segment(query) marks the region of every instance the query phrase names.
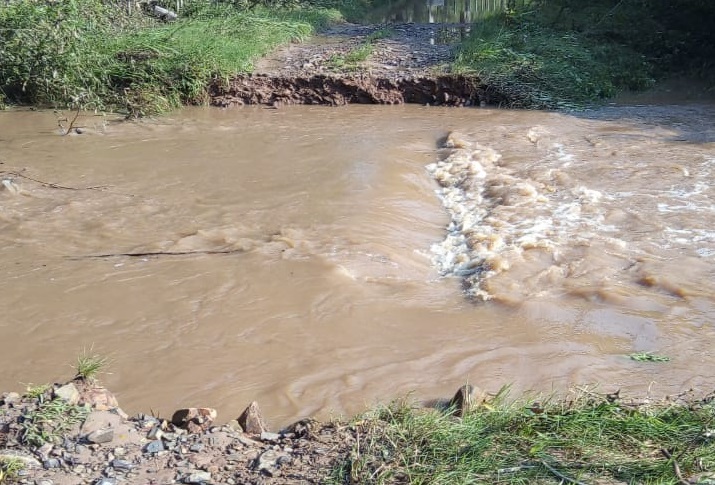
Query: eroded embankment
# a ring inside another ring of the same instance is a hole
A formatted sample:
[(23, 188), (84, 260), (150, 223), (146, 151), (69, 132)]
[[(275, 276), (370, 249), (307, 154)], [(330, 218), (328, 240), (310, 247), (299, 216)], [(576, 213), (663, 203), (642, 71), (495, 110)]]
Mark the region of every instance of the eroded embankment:
[(476, 78), (470, 78), (462, 76), (444, 76), (401, 79), (396, 80), (372, 76), (338, 77), (319, 75), (308, 77), (281, 77), (265, 75), (250, 75), (239, 77), (231, 81), (228, 86), (222, 86), (217, 83), (210, 88), (211, 105), (222, 107), (246, 105), (265, 105), (274, 106), (300, 104), (340, 106), (347, 104), (392, 104), (415, 103), (424, 105), (473, 106), (499, 104), (502, 100), (498, 93), (493, 93)]
[(305, 104), (338, 106), (348, 104), (392, 104), (415, 103), (426, 105), (469, 106), (503, 103), (504, 99), (494, 90), (485, 85), (477, 76), (465, 76), (452, 73), (450, 68), (458, 38), (444, 35), (468, 27), (457, 25), (414, 24), (391, 24), (387, 26), (340, 24), (329, 29), (303, 43), (284, 46), (259, 62), (253, 74), (236, 77), (228, 83), (217, 81), (210, 87), (211, 104), (223, 107), (250, 104), (275, 106), (295, 104)]

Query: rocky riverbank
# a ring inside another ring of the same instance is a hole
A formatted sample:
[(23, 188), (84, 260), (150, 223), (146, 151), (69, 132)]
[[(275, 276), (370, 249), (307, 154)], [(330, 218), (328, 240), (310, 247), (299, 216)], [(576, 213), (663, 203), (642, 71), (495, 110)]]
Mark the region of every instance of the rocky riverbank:
[[(362, 431), (360, 423), (322, 422), (311, 419), (301, 420), (277, 432), (271, 432), (255, 401), (225, 424), (217, 425), (217, 412), (210, 408), (190, 408), (178, 410), (170, 417), (141, 414), (131, 417), (123, 412), (113, 394), (98, 384), (80, 378), (66, 383), (29, 389), (26, 394), (4, 393), (0, 398), (0, 483), (4, 483), (3, 470), (10, 483), (41, 485), (115, 485), (123, 483), (160, 485), (181, 483), (192, 484), (276, 484), (321, 483), (348, 458)], [(461, 413), (473, 403), (474, 389), (466, 385), (453, 399), (455, 414)]]
[(0, 464), (22, 463), (12, 479), (16, 483), (43, 485), (95, 484), (114, 485), (121, 483), (151, 484), (202, 483), (247, 484), (320, 483), (338, 461), (345, 458), (355, 440), (355, 428), (344, 424), (322, 423), (308, 419), (296, 423), (277, 433), (270, 432), (255, 402), (226, 424), (216, 425), (216, 411), (208, 408), (193, 408), (178, 410), (169, 418), (145, 414), (129, 417), (121, 409), (111, 392), (100, 386), (78, 380), (61, 385), (57, 384), (39, 392), (28, 391), (26, 395), (5, 392), (0, 400)]
[(222, 107), (250, 104), (266, 105), (274, 107), (293, 104), (312, 104), (337, 106), (351, 103), (372, 104), (391, 104), (416, 103), (427, 105), (470, 106), (499, 105), (505, 98), (475, 77), (456, 75), (449, 71), (459, 33), (467, 29), (467, 25), (411, 24), (370, 25), (340, 24), (301, 44), (291, 44), (278, 50), (257, 64), (254, 74), (236, 77), (229, 82), (215, 81), (210, 88), (211, 104)]

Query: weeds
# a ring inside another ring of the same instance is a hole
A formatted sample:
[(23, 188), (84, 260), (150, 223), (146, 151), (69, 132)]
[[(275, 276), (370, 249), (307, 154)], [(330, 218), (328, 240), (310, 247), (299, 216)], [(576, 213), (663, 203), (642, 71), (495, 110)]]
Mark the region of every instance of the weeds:
[(715, 404), (708, 400), (687, 404), (662, 403), (657, 405), (627, 404), (582, 390), (568, 400), (547, 400), (545, 404), (530, 402), (508, 402), (503, 394), (459, 420), (434, 411), (427, 411), (402, 404), (379, 408), (354, 424), (357, 440), (348, 459), (334, 469), (332, 483), (420, 483), (441, 484), (466, 483), (534, 484), (559, 483), (683, 483), (684, 479), (700, 472), (715, 469), (715, 443), (710, 429), (714, 418)]
[(207, 102), (209, 85), (252, 70), (252, 60), (280, 44), (306, 38), (316, 27), (338, 19), (338, 12), (315, 8), (286, 11), (271, 11), (259, 8), (244, 12), (230, 5), (208, 6), (194, 10), (190, 16), (167, 25), (140, 17), (132, 17), (100, 0), (36, 1), (10, 0), (0, 11), (0, 95), (10, 101), (64, 108), (98, 110), (122, 110), (133, 116), (142, 116), (169, 110), (185, 104), (199, 104)]
[(25, 467), (24, 463), (20, 458), (0, 457), (0, 484), (2, 484), (15, 481), (19, 476), (19, 474)]
[(70, 404), (60, 399), (54, 399), (50, 401), (42, 402), (34, 409), (24, 416), (22, 420), (22, 440), (32, 446), (41, 446), (46, 443), (56, 442), (74, 426), (82, 422), (88, 414), (87, 408)]
[(76, 373), (75, 379), (80, 379), (91, 382), (96, 380), (99, 373), (105, 368), (108, 363), (108, 358), (92, 353), (92, 349), (88, 350), (84, 350), (82, 354), (78, 356), (76, 366), (75, 365)]
[(391, 37), (394, 32), (388, 28), (383, 28), (373, 32), (366, 37), (365, 41), (355, 48), (344, 54), (337, 54), (332, 56), (329, 60), (329, 64), (333, 69), (342, 70), (352, 70), (357, 69), (358, 64), (367, 60), (374, 53), (374, 42), (378, 40)]
[(666, 362), (670, 361), (670, 357), (662, 355), (655, 354), (651, 352), (641, 352), (637, 353), (629, 354), (629, 359), (640, 362)]
[(25, 396), (32, 399), (38, 399), (42, 401), (47, 393), (52, 387), (52, 386), (48, 384), (44, 384), (36, 385), (28, 384), (26, 387)]

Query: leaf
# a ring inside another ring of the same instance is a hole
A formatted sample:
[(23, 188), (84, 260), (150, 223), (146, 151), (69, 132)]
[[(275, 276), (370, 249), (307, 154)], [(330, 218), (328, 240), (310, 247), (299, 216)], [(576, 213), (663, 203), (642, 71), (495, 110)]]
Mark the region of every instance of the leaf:
[(666, 362), (670, 361), (670, 357), (663, 355), (655, 354), (651, 352), (640, 352), (638, 353), (633, 353), (629, 355), (630, 359), (639, 362)]

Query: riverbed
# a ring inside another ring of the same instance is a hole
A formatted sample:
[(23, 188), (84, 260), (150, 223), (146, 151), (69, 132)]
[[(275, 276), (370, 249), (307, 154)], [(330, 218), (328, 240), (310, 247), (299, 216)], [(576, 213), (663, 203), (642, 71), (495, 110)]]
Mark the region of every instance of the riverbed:
[[(233, 418), (255, 399), (274, 427), (308, 415), (355, 413), (372, 403), (413, 393), (418, 400), (448, 397), (466, 381), (493, 392), (508, 384), (516, 391), (566, 391), (570, 386), (599, 383), (602, 390), (661, 395), (692, 387), (712, 390), (715, 302), (715, 195), (710, 183), (715, 165), (715, 121), (711, 104), (686, 104), (677, 106), (615, 106), (576, 114), (409, 106), (372, 106), (215, 109), (191, 108), (155, 120), (121, 123), (109, 117), (86, 114), (77, 119), (83, 133), (61, 136), (54, 112), (0, 111), (0, 240), (2, 249), (0, 291), (0, 390), (22, 390), (26, 384), (67, 379), (77, 356), (85, 350), (105, 355), (112, 361), (101, 380), (116, 393), (126, 412), (152, 411), (167, 415), (175, 408), (193, 405), (217, 407), (221, 421)], [(465, 166), (472, 177), (456, 204), (444, 190), (457, 184), (438, 179), (436, 163), (463, 183)], [(460, 164), (443, 165), (456, 151), (441, 147), (445, 137), (455, 131), (465, 143)], [(627, 357), (633, 352), (653, 352), (671, 357), (668, 363), (636, 362)]]

